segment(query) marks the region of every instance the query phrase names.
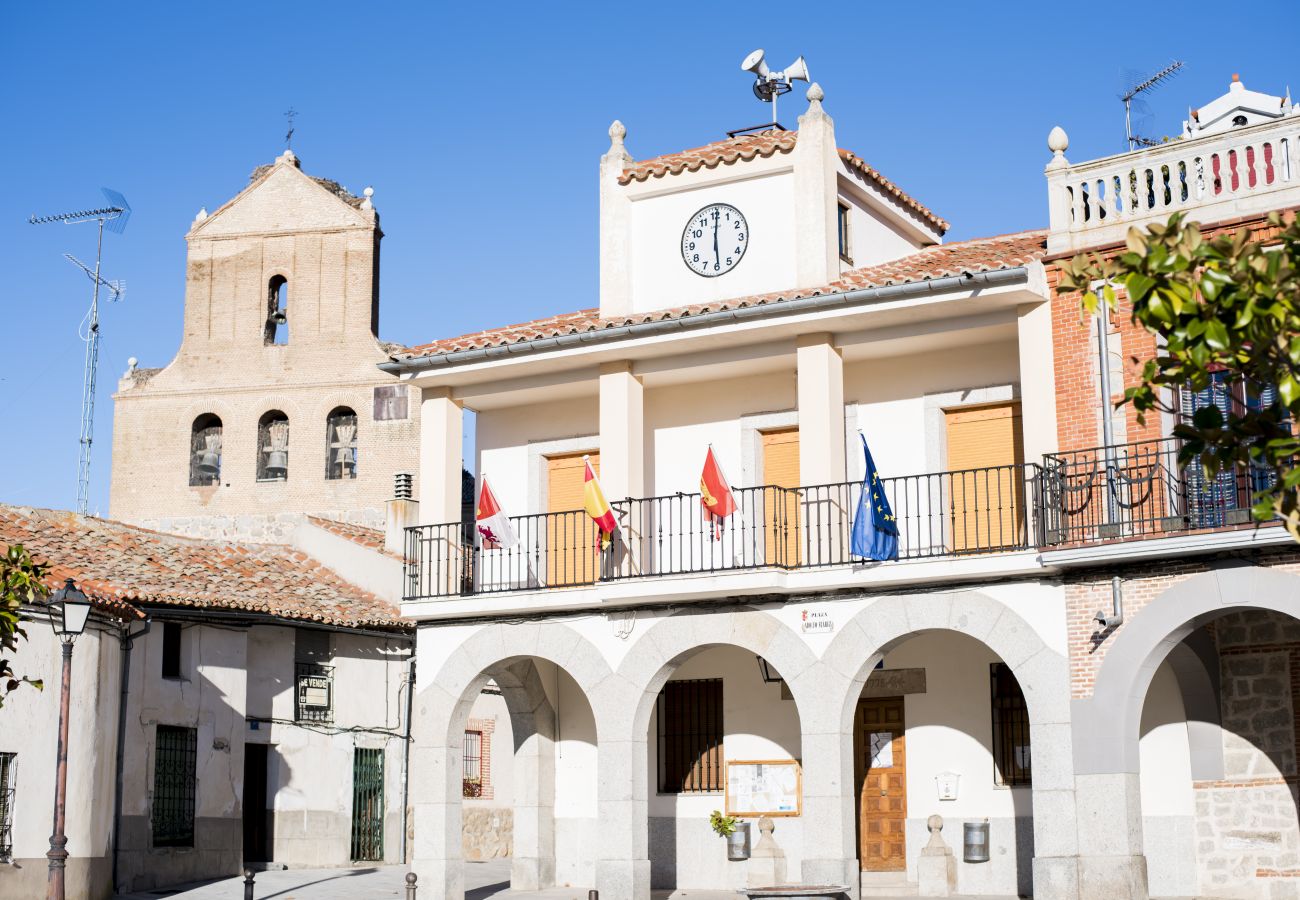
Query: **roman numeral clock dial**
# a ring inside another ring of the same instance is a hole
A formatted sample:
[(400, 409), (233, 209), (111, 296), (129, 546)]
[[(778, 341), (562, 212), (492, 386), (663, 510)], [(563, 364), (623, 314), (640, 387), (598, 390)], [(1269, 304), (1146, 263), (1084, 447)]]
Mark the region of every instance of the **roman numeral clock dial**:
[(695, 273), (704, 277), (716, 277), (732, 270), (739, 264), (747, 249), (749, 234), (746, 219), (735, 207), (725, 204), (713, 204), (698, 211), (688, 220), (682, 234), (681, 247), (683, 261)]

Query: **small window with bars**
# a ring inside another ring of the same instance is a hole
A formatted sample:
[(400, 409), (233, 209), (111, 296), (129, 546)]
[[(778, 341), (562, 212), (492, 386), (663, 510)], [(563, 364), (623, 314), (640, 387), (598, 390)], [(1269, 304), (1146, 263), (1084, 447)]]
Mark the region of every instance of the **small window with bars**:
[(724, 788), (723, 757), (723, 681), (719, 679), (674, 680), (666, 683), (657, 700), (658, 791), (666, 794), (721, 792)]
[(483, 790), (483, 735), (481, 731), (475, 730), (468, 730), (464, 733), (463, 756), (463, 796), (470, 798), (481, 797)]
[(155, 766), (152, 811), (152, 834), (154, 847), (192, 847), (194, 843), (195, 798), (196, 790), (196, 728), (157, 725), (156, 729), (155, 748)]
[(844, 262), (852, 264), (850, 237), (850, 207), (842, 201), (837, 204), (837, 230), (838, 252), (840, 257)]
[(16, 801), (16, 772), (17, 766), (16, 753), (8, 752), (0, 752), (0, 865), (13, 862), (12, 852), (13, 818)]
[(319, 722), (332, 723), (333, 667), (311, 662), (300, 661), (295, 664), (296, 674), (295, 717), (297, 721)]
[(996, 784), (1006, 786), (1031, 785), (1031, 760), (1030, 729), (1027, 705), (1021, 688), (1010, 668), (1003, 663), (995, 663), (990, 666), (991, 676), (992, 738)]

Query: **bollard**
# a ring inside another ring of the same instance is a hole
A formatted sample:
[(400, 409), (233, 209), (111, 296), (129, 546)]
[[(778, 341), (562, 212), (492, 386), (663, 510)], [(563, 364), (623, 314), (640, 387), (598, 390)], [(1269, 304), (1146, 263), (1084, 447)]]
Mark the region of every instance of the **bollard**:
[(417, 880), (417, 874), (409, 871), (405, 877), (406, 887), (406, 900), (416, 900)]
[(245, 878), (244, 883), (244, 900), (254, 900), (254, 893), (255, 873), (250, 869), (246, 868), (243, 873)]
[(599, 895), (598, 890), (594, 889), (590, 889), (588, 895), (588, 900), (599, 900)]

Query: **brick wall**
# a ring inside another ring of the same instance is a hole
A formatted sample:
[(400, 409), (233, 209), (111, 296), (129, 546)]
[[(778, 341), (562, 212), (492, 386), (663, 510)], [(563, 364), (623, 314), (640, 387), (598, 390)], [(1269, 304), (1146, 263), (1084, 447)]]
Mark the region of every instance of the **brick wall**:
[[(373, 208), (302, 173), (294, 159), (283, 157), (272, 167), (259, 169), (249, 187), (210, 216), (197, 218), (189, 234), (184, 326), (180, 350), (166, 368), (126, 373), (115, 396), (110, 516), (163, 530), (213, 537), (284, 541), (306, 512), (374, 525), (383, 523), (383, 502), (392, 496), (394, 473), (418, 470), (419, 392), (408, 388), (407, 418), (389, 421), (374, 420), (374, 388), (397, 383), (375, 367), (389, 358), (377, 335), (379, 223)], [(257, 482), (258, 420), (271, 409), (285, 412), (290, 423), (289, 470), (286, 481)], [(223, 428), (220, 484), (195, 488), (189, 485), (191, 427), (204, 413), (219, 416)], [(326, 418), (335, 407), (348, 407), (358, 416), (356, 479), (326, 479)], [(288, 279), (288, 343), (269, 346), (265, 339), (269, 287), (273, 278)]]

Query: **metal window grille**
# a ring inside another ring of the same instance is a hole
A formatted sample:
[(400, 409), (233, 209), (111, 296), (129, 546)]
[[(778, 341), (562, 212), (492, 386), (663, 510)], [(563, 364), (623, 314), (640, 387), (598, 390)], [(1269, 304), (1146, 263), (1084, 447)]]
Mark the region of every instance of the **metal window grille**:
[(220, 477), (222, 442), (222, 422), (214, 415), (204, 415), (196, 419), (192, 427), (189, 486), (211, 486), (219, 483)]
[(349, 408), (337, 408), (327, 417), (326, 440), (326, 480), (356, 479), (357, 471), (357, 435), (358, 427), (356, 414)]
[(258, 481), (287, 481), (288, 469), (289, 431), (289, 420), (283, 412), (271, 412), (263, 416), (258, 425), (258, 445), (256, 477)]
[(996, 783), (1003, 786), (1031, 785), (1031, 761), (1030, 728), (1027, 706), (1022, 690), (1010, 668), (1003, 663), (993, 663), (990, 667), (991, 682), (992, 738)]
[(0, 863), (12, 863), (13, 813), (16, 801), (16, 752), (0, 753)]
[(722, 748), (723, 744), (723, 683), (721, 679), (668, 681), (657, 699), (658, 758), (659, 792), (668, 794), (716, 792), (724, 789)]
[(384, 757), (382, 749), (354, 748), (354, 770), (353, 809), (351, 839), (351, 859), (356, 860), (383, 860), (384, 788)]
[(464, 732), (463, 753), (463, 797), (477, 797), (482, 795), (482, 773), (483, 769), (482, 748), (483, 732), (475, 730), (468, 730)]
[(333, 722), (332, 700), (333, 696), (333, 667), (310, 662), (300, 662), (295, 663), (295, 679), (296, 683), (295, 702), (295, 718), (299, 721), (324, 722)]
[(196, 788), (196, 729), (192, 728), (158, 725), (156, 729), (155, 752), (155, 773), (152, 812), (153, 845), (157, 847), (192, 847), (194, 843), (195, 798)]

